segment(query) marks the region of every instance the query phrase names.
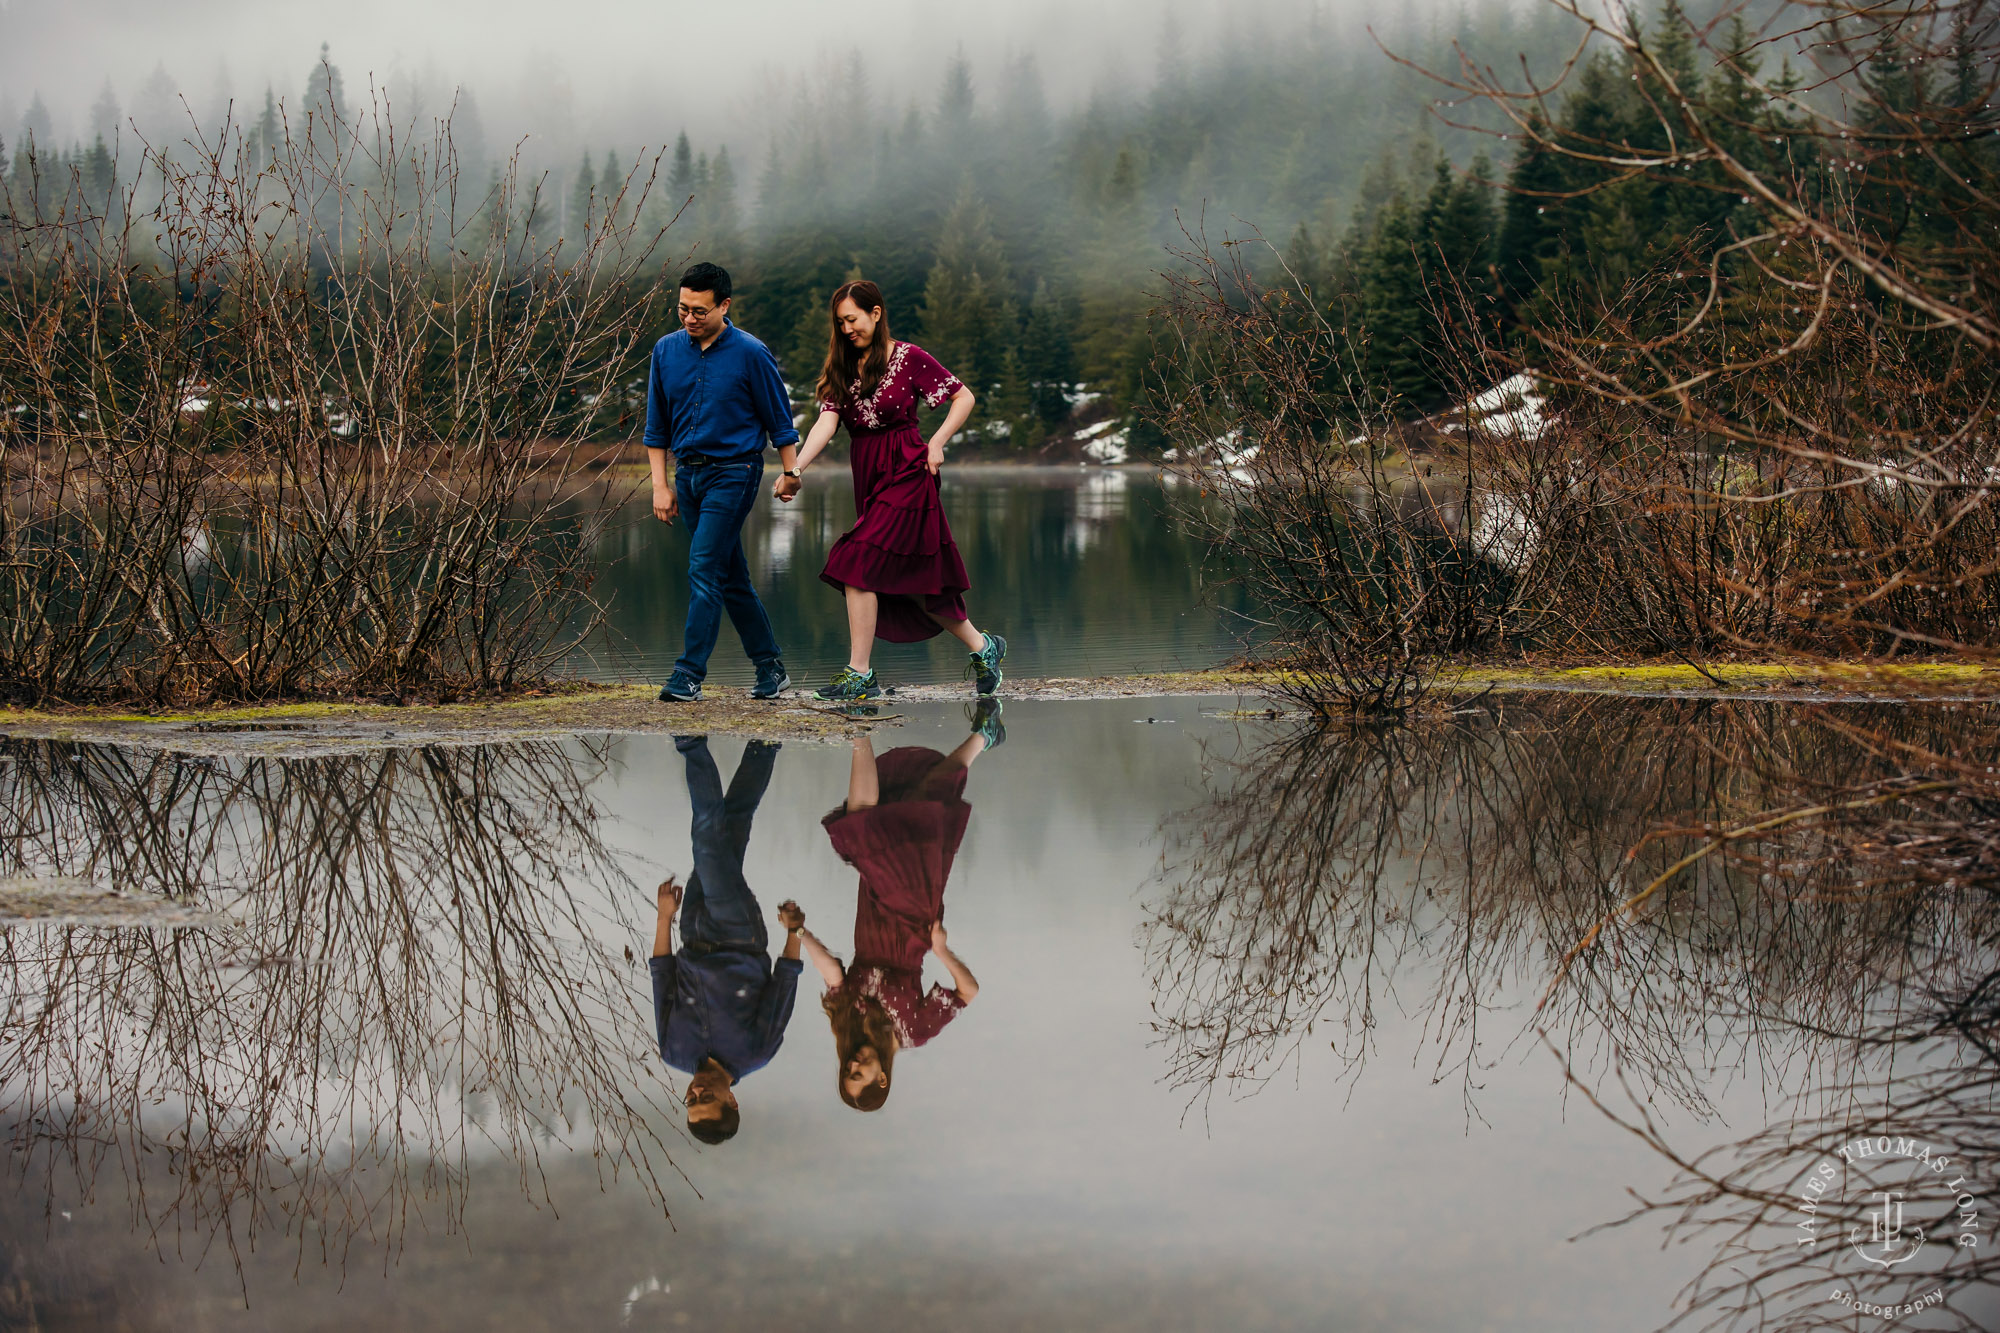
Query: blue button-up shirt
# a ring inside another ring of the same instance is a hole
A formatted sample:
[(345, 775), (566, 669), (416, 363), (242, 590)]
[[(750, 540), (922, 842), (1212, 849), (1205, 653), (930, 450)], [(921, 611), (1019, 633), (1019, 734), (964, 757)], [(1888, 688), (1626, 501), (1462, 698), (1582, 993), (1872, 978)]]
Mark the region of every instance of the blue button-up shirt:
[(762, 455), (767, 434), (773, 447), (795, 445), (799, 440), (783, 378), (775, 357), (760, 340), (726, 322), (723, 331), (704, 352), (684, 329), (658, 340), (650, 358), (644, 444), (652, 448), (671, 448), (677, 457), (693, 454), (719, 459), (743, 459)]
[(704, 1058), (713, 1057), (736, 1081), (765, 1066), (779, 1051), (792, 1013), (802, 961), (781, 957), (772, 962), (764, 953), (725, 951), (701, 952), (684, 948), (675, 955), (655, 956), (650, 961), (659, 1049), (668, 1066), (687, 1073), (697, 1072)]

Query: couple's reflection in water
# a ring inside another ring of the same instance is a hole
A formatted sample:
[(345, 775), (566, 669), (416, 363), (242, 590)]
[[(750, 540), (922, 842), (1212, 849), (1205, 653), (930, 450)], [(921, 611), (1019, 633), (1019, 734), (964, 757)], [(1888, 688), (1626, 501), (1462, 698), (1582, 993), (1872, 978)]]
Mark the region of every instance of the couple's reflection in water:
[[(870, 733), (853, 738), (846, 798), (822, 819), (834, 852), (859, 874), (851, 964), (828, 949), (806, 925), (805, 913), (793, 899), (782, 901), (775, 914), (787, 937), (778, 958), (771, 958), (768, 924), (742, 870), (754, 818), (771, 779), (779, 745), (751, 741), (726, 791), (704, 736), (675, 738), (686, 765), (694, 866), (684, 887), (670, 878), (660, 886), (651, 971), (660, 1055), (668, 1065), (690, 1076), (684, 1096), (689, 1133), (711, 1145), (731, 1138), (741, 1122), (737, 1085), (777, 1056), (793, 1011), (803, 952), (827, 986), (821, 1002), (834, 1038), (837, 1095), (857, 1111), (878, 1111), (890, 1095), (898, 1054), (929, 1042), (978, 995), (978, 980), (952, 947), (944, 920), (944, 892), (972, 810), (964, 795), (971, 765), (1005, 738), (1000, 701), (986, 697), (972, 709), (968, 736), (948, 754), (923, 746), (900, 746), (877, 756)], [(923, 985), (925, 956), (934, 956), (952, 984)]]

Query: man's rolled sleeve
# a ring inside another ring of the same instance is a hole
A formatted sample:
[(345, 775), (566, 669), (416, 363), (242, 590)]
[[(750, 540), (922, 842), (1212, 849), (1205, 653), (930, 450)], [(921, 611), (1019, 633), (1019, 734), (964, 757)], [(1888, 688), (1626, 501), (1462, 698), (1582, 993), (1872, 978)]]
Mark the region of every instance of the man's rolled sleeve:
[(771, 447), (778, 448), (797, 445), (800, 436), (793, 419), (791, 404), (779, 366), (769, 350), (760, 347), (761, 355), (755, 357), (751, 374), (751, 391), (758, 416), (771, 438)]
[(647, 448), (671, 448), (671, 404), (661, 380), (659, 361), (659, 349), (657, 345), (648, 362), (647, 408), (643, 442)]
[(657, 1040), (662, 1060), (669, 1059), (666, 1047), (669, 1020), (677, 997), (678, 960), (673, 954), (653, 956), (649, 964), (652, 982)]
[(761, 1054), (768, 1058), (775, 1053), (782, 1041), (793, 1012), (797, 986), (803, 967), (802, 960), (782, 957), (775, 959), (770, 978), (760, 996), (756, 1019)]

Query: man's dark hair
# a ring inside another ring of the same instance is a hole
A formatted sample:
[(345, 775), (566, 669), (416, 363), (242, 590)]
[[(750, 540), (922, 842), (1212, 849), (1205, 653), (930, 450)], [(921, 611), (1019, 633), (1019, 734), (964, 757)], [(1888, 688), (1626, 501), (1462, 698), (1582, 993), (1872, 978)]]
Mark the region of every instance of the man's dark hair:
[(692, 266), (683, 273), (679, 281), (679, 287), (693, 291), (712, 293), (717, 305), (730, 298), (733, 290), (732, 281), (727, 271), (714, 263), (702, 262)]
[(725, 1142), (737, 1133), (740, 1123), (740, 1114), (737, 1107), (725, 1105), (719, 1118), (688, 1122), (688, 1130), (699, 1140), (707, 1144), (716, 1145)]

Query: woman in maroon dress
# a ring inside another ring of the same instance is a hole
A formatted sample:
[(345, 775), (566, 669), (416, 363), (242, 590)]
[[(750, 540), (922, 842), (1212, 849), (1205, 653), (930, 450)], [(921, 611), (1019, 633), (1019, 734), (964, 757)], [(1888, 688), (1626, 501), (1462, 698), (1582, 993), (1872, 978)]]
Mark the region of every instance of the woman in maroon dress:
[[(849, 662), (816, 697), (849, 702), (879, 697), (883, 690), (870, 664), (874, 639), (915, 643), (947, 631), (967, 646), (978, 695), (993, 695), (1001, 685), (1005, 638), (981, 632), (968, 618), (963, 596), (970, 584), (940, 503), (938, 478), (946, 444), (968, 419), (975, 401), (971, 391), (920, 347), (892, 339), (880, 289), (866, 280), (846, 282), (832, 294), (830, 346), (817, 388), (820, 410), (793, 467), (778, 479), (773, 493), (783, 502), (797, 494), (801, 477), (843, 424), (849, 429), (857, 514), (855, 524), (834, 543), (821, 578), (845, 594), (851, 644)], [(918, 428), (918, 403), (935, 407), (949, 400), (951, 410), (927, 444)]]
[[(857, 1110), (874, 1111), (886, 1102), (897, 1052), (926, 1044), (979, 994), (977, 979), (952, 950), (942, 921), (944, 889), (971, 811), (963, 796), (969, 766), (981, 753), (1004, 740), (998, 700), (982, 699), (976, 709), (974, 733), (948, 756), (923, 747), (899, 747), (876, 759), (868, 736), (854, 739), (848, 799), (822, 821), (837, 854), (860, 873), (853, 964), (845, 966), (811, 935), (803, 937), (804, 950), (829, 988), (821, 1001), (835, 1036), (839, 1096)], [(954, 983), (923, 988), (922, 969), (926, 953), (936, 955)]]

